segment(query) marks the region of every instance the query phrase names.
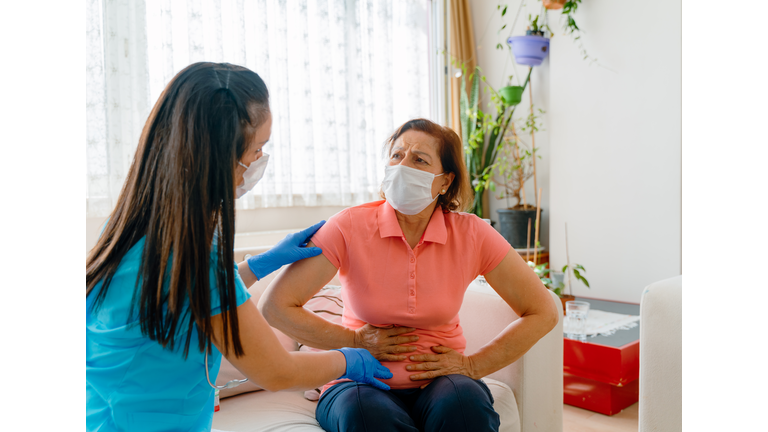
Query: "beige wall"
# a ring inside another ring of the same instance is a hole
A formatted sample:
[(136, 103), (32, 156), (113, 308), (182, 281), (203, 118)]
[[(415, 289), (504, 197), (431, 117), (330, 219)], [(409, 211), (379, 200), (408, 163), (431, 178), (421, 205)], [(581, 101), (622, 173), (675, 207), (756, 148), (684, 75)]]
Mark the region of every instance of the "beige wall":
[(570, 259), (587, 267), (591, 290), (578, 283), (575, 293), (579, 295), (639, 303), (642, 291), (647, 284), (681, 274), (681, 0), (650, 0), (642, 2), (616, 2), (604, 0), (591, 0), (580, 5), (579, 23), (587, 32), (582, 39), (589, 52), (611, 70), (589, 65), (582, 60), (574, 44), (565, 37), (553, 40), (550, 65), (551, 175), (551, 198), (550, 241), (552, 261), (561, 267), (565, 262), (564, 223), (568, 223)]

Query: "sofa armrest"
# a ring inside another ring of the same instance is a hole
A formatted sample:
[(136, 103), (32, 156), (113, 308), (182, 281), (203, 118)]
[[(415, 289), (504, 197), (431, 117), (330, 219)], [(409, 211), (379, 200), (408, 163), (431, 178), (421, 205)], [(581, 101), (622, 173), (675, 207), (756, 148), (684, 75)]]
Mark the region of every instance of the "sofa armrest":
[(653, 283), (646, 287), (641, 297), (640, 312), (639, 393), (639, 431), (682, 431), (682, 275)]
[[(488, 376), (510, 386), (515, 396), (520, 416), (521, 427), (523, 431), (545, 431), (562, 430), (563, 388), (563, 325), (562, 316), (553, 330), (537, 342), (520, 360)], [(467, 290), (460, 313), (460, 318), (467, 344), (466, 355), (472, 354), (493, 339), (511, 323), (519, 318), (503, 299), (490, 288), (479, 291), (474, 288), (474, 284)], [(553, 302), (561, 309), (561, 303), (555, 294), (551, 293)]]

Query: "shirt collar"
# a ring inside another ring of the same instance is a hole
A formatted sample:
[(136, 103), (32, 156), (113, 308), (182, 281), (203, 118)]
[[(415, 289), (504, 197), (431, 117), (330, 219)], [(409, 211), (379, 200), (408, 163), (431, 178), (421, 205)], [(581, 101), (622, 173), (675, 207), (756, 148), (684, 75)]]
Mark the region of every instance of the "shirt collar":
[[(381, 238), (390, 237), (403, 237), (403, 233), (399, 225), (395, 211), (385, 200), (379, 207), (378, 212), (378, 226)], [(445, 218), (442, 211), (442, 208), (439, 204), (434, 211), (423, 236), (423, 241), (427, 241), (441, 244), (445, 244), (447, 239), (447, 232), (445, 224)]]

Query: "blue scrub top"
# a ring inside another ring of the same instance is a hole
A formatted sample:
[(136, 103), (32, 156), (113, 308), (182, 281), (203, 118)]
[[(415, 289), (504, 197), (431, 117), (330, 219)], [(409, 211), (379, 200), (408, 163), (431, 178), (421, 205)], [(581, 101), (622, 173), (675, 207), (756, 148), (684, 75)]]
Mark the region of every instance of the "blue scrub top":
[[(86, 427), (88, 431), (169, 431), (173, 430), (200, 431), (211, 431), (214, 408), (214, 390), (206, 381), (203, 353), (198, 350), (197, 329), (193, 328), (188, 357), (183, 357), (183, 343), (187, 336), (186, 325), (178, 324), (183, 332), (177, 333), (174, 351), (164, 348), (158, 343), (141, 334), (137, 307), (133, 316), (129, 317), (145, 240), (141, 238), (122, 259), (102, 305), (95, 314), (88, 313), (96, 295), (92, 292), (86, 301)], [(214, 269), (217, 261), (212, 255), (210, 276), (211, 296), (211, 316), (219, 314), (221, 310)], [(221, 354), (213, 345), (208, 360), (211, 381), (215, 383), (221, 361)], [(238, 306), (251, 297), (235, 267), (236, 302)], [(94, 291), (102, 288), (99, 282)]]

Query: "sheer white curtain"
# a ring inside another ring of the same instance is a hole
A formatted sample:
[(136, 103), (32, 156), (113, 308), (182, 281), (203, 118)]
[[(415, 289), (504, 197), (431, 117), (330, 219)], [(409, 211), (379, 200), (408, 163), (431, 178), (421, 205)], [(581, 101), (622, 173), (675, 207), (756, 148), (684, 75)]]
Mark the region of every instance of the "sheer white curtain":
[(136, 148), (138, 138), (149, 111), (167, 82), (184, 67), (198, 61), (228, 62), (243, 65), (257, 72), (269, 87), (273, 117), (272, 139), (264, 150), (272, 155), (265, 177), (247, 196), (237, 201), (239, 208), (283, 206), (354, 205), (376, 199), (383, 172), (382, 143), (396, 127), (412, 117), (430, 117), (430, 0), (321, 0), (289, 1), (267, 0), (87, 0), (87, 216), (106, 216), (113, 208)]

